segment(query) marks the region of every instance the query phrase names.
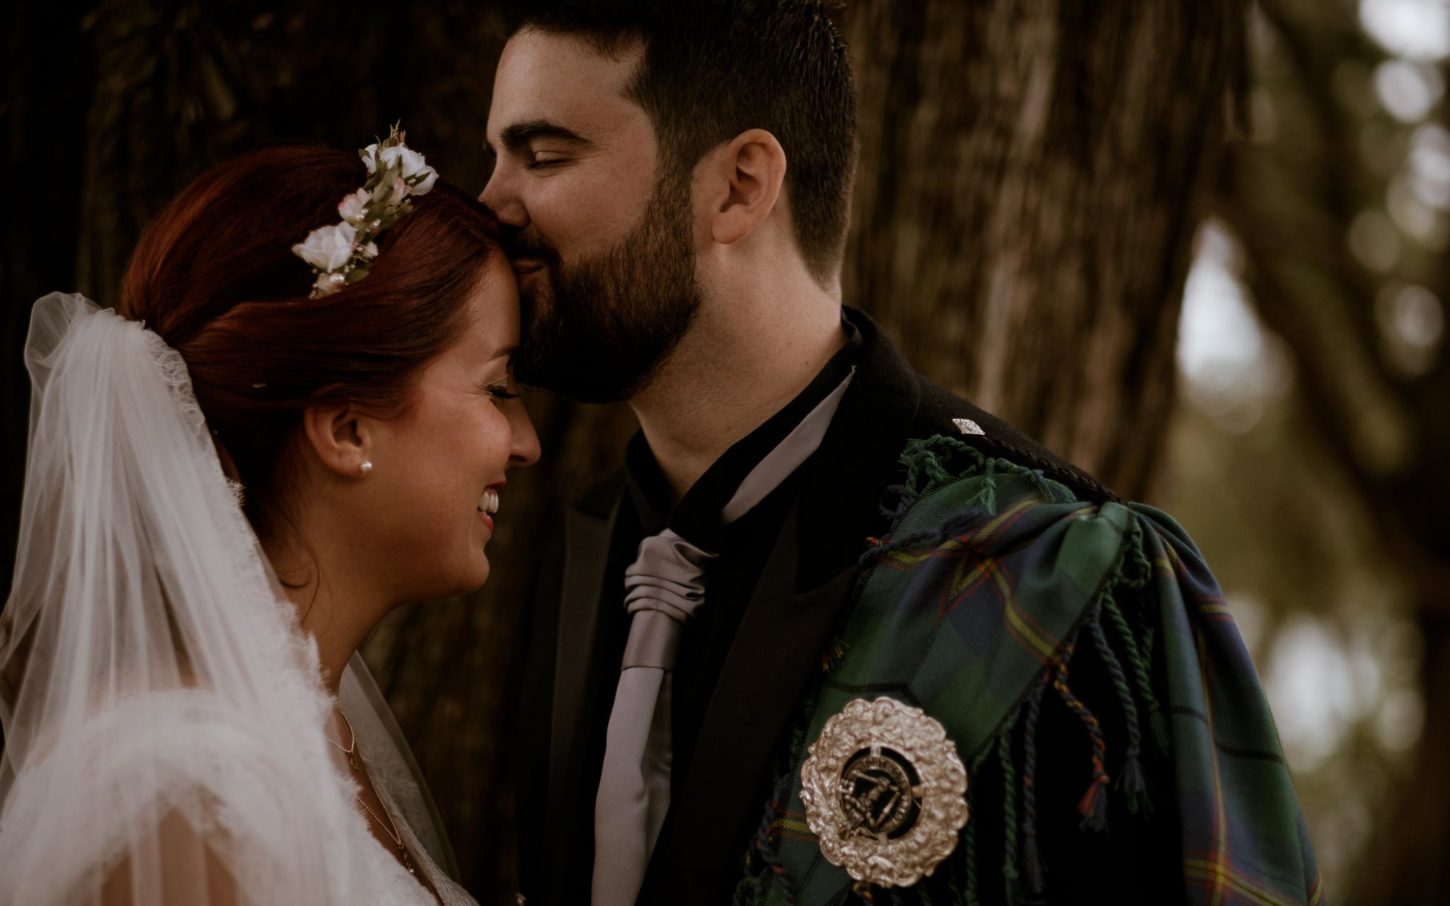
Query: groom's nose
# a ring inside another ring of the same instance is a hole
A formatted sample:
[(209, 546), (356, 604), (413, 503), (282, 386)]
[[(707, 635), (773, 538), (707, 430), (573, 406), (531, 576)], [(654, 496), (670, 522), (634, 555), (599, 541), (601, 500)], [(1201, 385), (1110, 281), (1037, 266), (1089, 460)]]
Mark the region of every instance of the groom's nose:
[(529, 222), (526, 209), (517, 193), (511, 189), (502, 164), (495, 168), (483, 190), (478, 197), (479, 201), (492, 210), (502, 224), (522, 230)]

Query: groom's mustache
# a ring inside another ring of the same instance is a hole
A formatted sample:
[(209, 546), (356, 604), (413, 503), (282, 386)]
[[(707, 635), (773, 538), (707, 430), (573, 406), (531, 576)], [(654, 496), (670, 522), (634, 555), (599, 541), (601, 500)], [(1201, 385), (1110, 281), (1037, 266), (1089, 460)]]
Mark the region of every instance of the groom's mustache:
[(528, 236), (520, 232), (504, 235), (501, 244), (506, 255), (512, 263), (536, 262), (540, 265), (554, 265), (558, 263), (558, 253), (552, 246), (538, 238)]

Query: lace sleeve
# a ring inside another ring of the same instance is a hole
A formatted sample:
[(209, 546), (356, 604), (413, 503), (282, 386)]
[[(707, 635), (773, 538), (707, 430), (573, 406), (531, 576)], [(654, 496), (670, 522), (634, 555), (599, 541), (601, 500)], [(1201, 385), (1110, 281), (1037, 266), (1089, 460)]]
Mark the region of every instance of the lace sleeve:
[(101, 881), (97, 898), (92, 901), (100, 906), (141, 906), (148, 903), (157, 906), (188, 906), (204, 902), (212, 906), (235, 906), (244, 902), (242, 888), (218, 851), (196, 827), (179, 811), (174, 810), (161, 817), (156, 832), (158, 852), (155, 862), (160, 880), (160, 890), (149, 889), (142, 879), (148, 874), (138, 857), (127, 856), (109, 870)]
[[(280, 790), (275, 779), (283, 775), (265, 741), (230, 717), (228, 707), (200, 689), (141, 695), (102, 711), (66, 739), (57, 739), (48, 754), (28, 765), (6, 810), (5, 823), (35, 829), (31, 834), (10, 836), (23, 848), (6, 856), (34, 870), (13, 873), (11, 889), (0, 893), (0, 903), (213, 904), (280, 902), (296, 891), (325, 890), (326, 865), (301, 861), (272, 830), (325, 816), (327, 808), (315, 795), (298, 802), (295, 790)], [(39, 820), (43, 814), (74, 816), (69, 821)]]

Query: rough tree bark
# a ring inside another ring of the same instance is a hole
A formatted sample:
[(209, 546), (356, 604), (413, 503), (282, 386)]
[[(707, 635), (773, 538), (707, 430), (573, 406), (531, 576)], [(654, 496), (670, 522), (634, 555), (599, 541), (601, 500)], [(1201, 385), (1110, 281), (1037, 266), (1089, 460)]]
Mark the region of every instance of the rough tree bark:
[(1199, 211), (1197, 189), (1220, 144), (1230, 78), (1240, 71), (1245, 11), (1242, 0), (1197, 3), (1085, 4), (1051, 0), (906, 3), (864, 0), (848, 7), (849, 40), (857, 62), (861, 109), (861, 161), (846, 274), (847, 295), (891, 325), (919, 368), (1008, 420), (1127, 496), (1145, 496), (1174, 399), (1174, 349), (1182, 291)]

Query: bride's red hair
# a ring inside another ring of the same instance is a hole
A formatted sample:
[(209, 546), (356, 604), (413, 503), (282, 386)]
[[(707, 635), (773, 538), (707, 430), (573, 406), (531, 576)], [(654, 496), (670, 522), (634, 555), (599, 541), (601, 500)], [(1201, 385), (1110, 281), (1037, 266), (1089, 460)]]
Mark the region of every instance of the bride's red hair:
[(380, 235), (378, 256), (366, 278), (330, 296), (309, 300), (313, 271), (290, 250), (313, 229), (340, 221), (337, 204), (366, 181), (366, 170), (356, 154), (319, 147), (279, 147), (259, 151), (208, 170), (172, 201), (144, 231), (123, 279), (118, 312), (148, 325), (185, 359), (201, 409), (246, 487), (246, 514), (263, 538), (276, 528), (278, 492), (285, 492), (285, 456), (308, 406), (346, 404), (382, 416), (404, 408), (414, 376), (462, 333), (470, 294), (478, 290), (485, 263), (500, 252), (495, 224), (486, 208), (458, 188), (439, 180), (428, 195), (413, 199), (414, 210)]

